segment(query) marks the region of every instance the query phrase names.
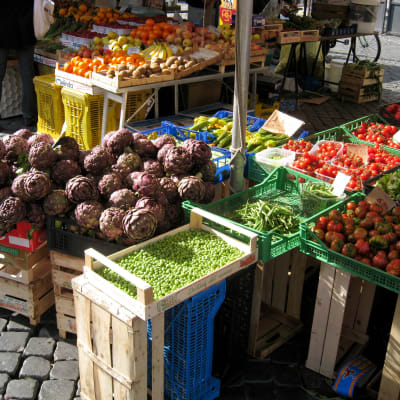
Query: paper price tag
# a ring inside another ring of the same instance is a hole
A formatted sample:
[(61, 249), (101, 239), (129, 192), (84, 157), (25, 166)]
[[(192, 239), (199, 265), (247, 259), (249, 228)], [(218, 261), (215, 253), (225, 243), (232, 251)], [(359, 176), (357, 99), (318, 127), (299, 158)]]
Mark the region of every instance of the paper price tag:
[(267, 120), (261, 128), (272, 133), (281, 134), (285, 134), (290, 137), (294, 135), (296, 132), (305, 122), (277, 110), (275, 110)]
[(361, 157), (364, 163), (367, 163), (368, 159), (368, 148), (370, 147), (364, 144), (347, 144), (347, 154)]
[(351, 176), (345, 174), (339, 171), (332, 185), (333, 188), (332, 193), (338, 197), (342, 195), (351, 178)]
[(171, 48), (173, 54), (175, 55), (177, 53), (178, 49), (179, 48), (175, 45), (170, 44), (170, 48)]
[(393, 135), (392, 140), (396, 143), (400, 143), (400, 130), (398, 131)]
[(396, 204), (392, 198), (382, 189), (379, 187), (375, 187), (365, 199), (366, 201), (380, 205), (383, 209), (383, 213), (390, 211), (394, 206), (395, 208)]
[(138, 46), (130, 46), (129, 48), (128, 46), (127, 53), (128, 55), (132, 54), (136, 54), (140, 53), (140, 47)]

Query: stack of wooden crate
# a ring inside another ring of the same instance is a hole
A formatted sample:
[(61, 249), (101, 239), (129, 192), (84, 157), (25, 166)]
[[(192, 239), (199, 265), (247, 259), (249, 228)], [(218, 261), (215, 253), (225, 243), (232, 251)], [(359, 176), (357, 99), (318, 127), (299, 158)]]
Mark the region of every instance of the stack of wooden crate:
[(2, 257), (0, 260), (0, 307), (16, 312), (29, 318), (31, 325), (37, 325), (40, 321), (41, 315), (49, 309), (54, 303), (54, 295), (51, 277), (51, 265), (49, 257), (49, 252), (45, 243), (33, 251), (29, 251), (16, 248), (1, 246), (0, 253)]
[(380, 69), (371, 71), (365, 66), (360, 66), (356, 68), (351, 64), (344, 66), (340, 83), (339, 84), (339, 93), (344, 100), (350, 101), (358, 104), (378, 100), (381, 92), (384, 72), (384, 66), (382, 65)]
[(52, 271), (55, 299), (57, 326), (61, 338), (66, 338), (68, 332), (76, 334), (76, 320), (75, 316), (74, 303), (71, 280), (83, 272), (84, 259), (82, 259), (58, 252), (54, 251), (50, 251), (50, 256), (52, 267)]

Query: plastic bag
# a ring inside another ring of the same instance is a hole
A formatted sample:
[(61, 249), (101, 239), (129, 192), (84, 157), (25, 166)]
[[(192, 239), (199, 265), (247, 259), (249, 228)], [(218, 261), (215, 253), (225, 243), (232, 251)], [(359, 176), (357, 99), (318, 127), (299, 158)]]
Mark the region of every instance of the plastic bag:
[(281, 8), (280, 6), (280, 2), (277, 0), (270, 0), (266, 6), (264, 8), (260, 14), (261, 15), (263, 15), (268, 18), (272, 18), (271, 19), (279, 17)]
[(39, 39), (43, 38), (49, 29), (51, 24), (54, 22), (53, 14), (54, 8), (54, 2), (51, 0), (35, 0), (34, 3), (33, 17), (34, 21), (34, 28), (35, 38)]

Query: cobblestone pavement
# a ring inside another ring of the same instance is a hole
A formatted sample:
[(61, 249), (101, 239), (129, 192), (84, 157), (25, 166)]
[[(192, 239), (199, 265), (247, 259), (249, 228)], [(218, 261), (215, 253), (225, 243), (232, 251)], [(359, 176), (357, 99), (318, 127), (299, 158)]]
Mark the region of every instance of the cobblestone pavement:
[(0, 400), (80, 400), (79, 393), (80, 393), (78, 359), (78, 352), (74, 340), (66, 341), (59, 338), (55, 323), (55, 313), (53, 309), (42, 316), (42, 323), (37, 327), (30, 326), (27, 318), (13, 314), (4, 309), (0, 309)]

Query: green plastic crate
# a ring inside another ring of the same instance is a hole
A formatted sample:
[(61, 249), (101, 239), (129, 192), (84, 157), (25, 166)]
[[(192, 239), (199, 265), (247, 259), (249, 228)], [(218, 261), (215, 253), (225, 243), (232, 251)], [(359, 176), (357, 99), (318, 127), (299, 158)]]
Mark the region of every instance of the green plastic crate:
[[(246, 190), (232, 195), (216, 202), (205, 205), (187, 201), (182, 203), (186, 220), (189, 218), (190, 210), (195, 207), (199, 207), (229, 220), (234, 224), (256, 233), (259, 235), (257, 244), (260, 260), (266, 262), (283, 254), (297, 247), (300, 242), (299, 232), (286, 236), (265, 231), (258, 231), (231, 220), (232, 213), (237, 209), (241, 207), (249, 200), (255, 200), (261, 198), (272, 200), (278, 198), (280, 202), (286, 205), (290, 205), (293, 209), (301, 215), (302, 204), (301, 199), (299, 177), (305, 181), (322, 182), (319, 180), (311, 177), (283, 167), (278, 167), (261, 183)], [(242, 237), (235, 232), (229, 231), (225, 228), (210, 221), (206, 221), (210, 226), (242, 241), (248, 241), (248, 238)]]
[(341, 126), (337, 126), (314, 134), (309, 136), (304, 139), (312, 143), (316, 143), (321, 140), (328, 140), (341, 141), (346, 143), (350, 143), (350, 138), (348, 134)]
[(255, 159), (255, 155), (252, 155), (248, 157), (248, 171), (247, 175), (248, 179), (257, 182), (261, 183), (262, 182), (269, 176), (269, 172), (264, 169)]
[(400, 278), (372, 266), (367, 265), (349, 257), (343, 255), (330, 249), (312, 233), (310, 228), (314, 225), (320, 216), (327, 215), (331, 209), (335, 209), (344, 212), (346, 208), (346, 203), (351, 200), (358, 201), (362, 200), (366, 195), (359, 192), (354, 194), (347, 199), (334, 205), (306, 220), (300, 222), (300, 236), (301, 240), (300, 247), (300, 251), (330, 265), (344, 270), (385, 288), (394, 292), (400, 294)]

